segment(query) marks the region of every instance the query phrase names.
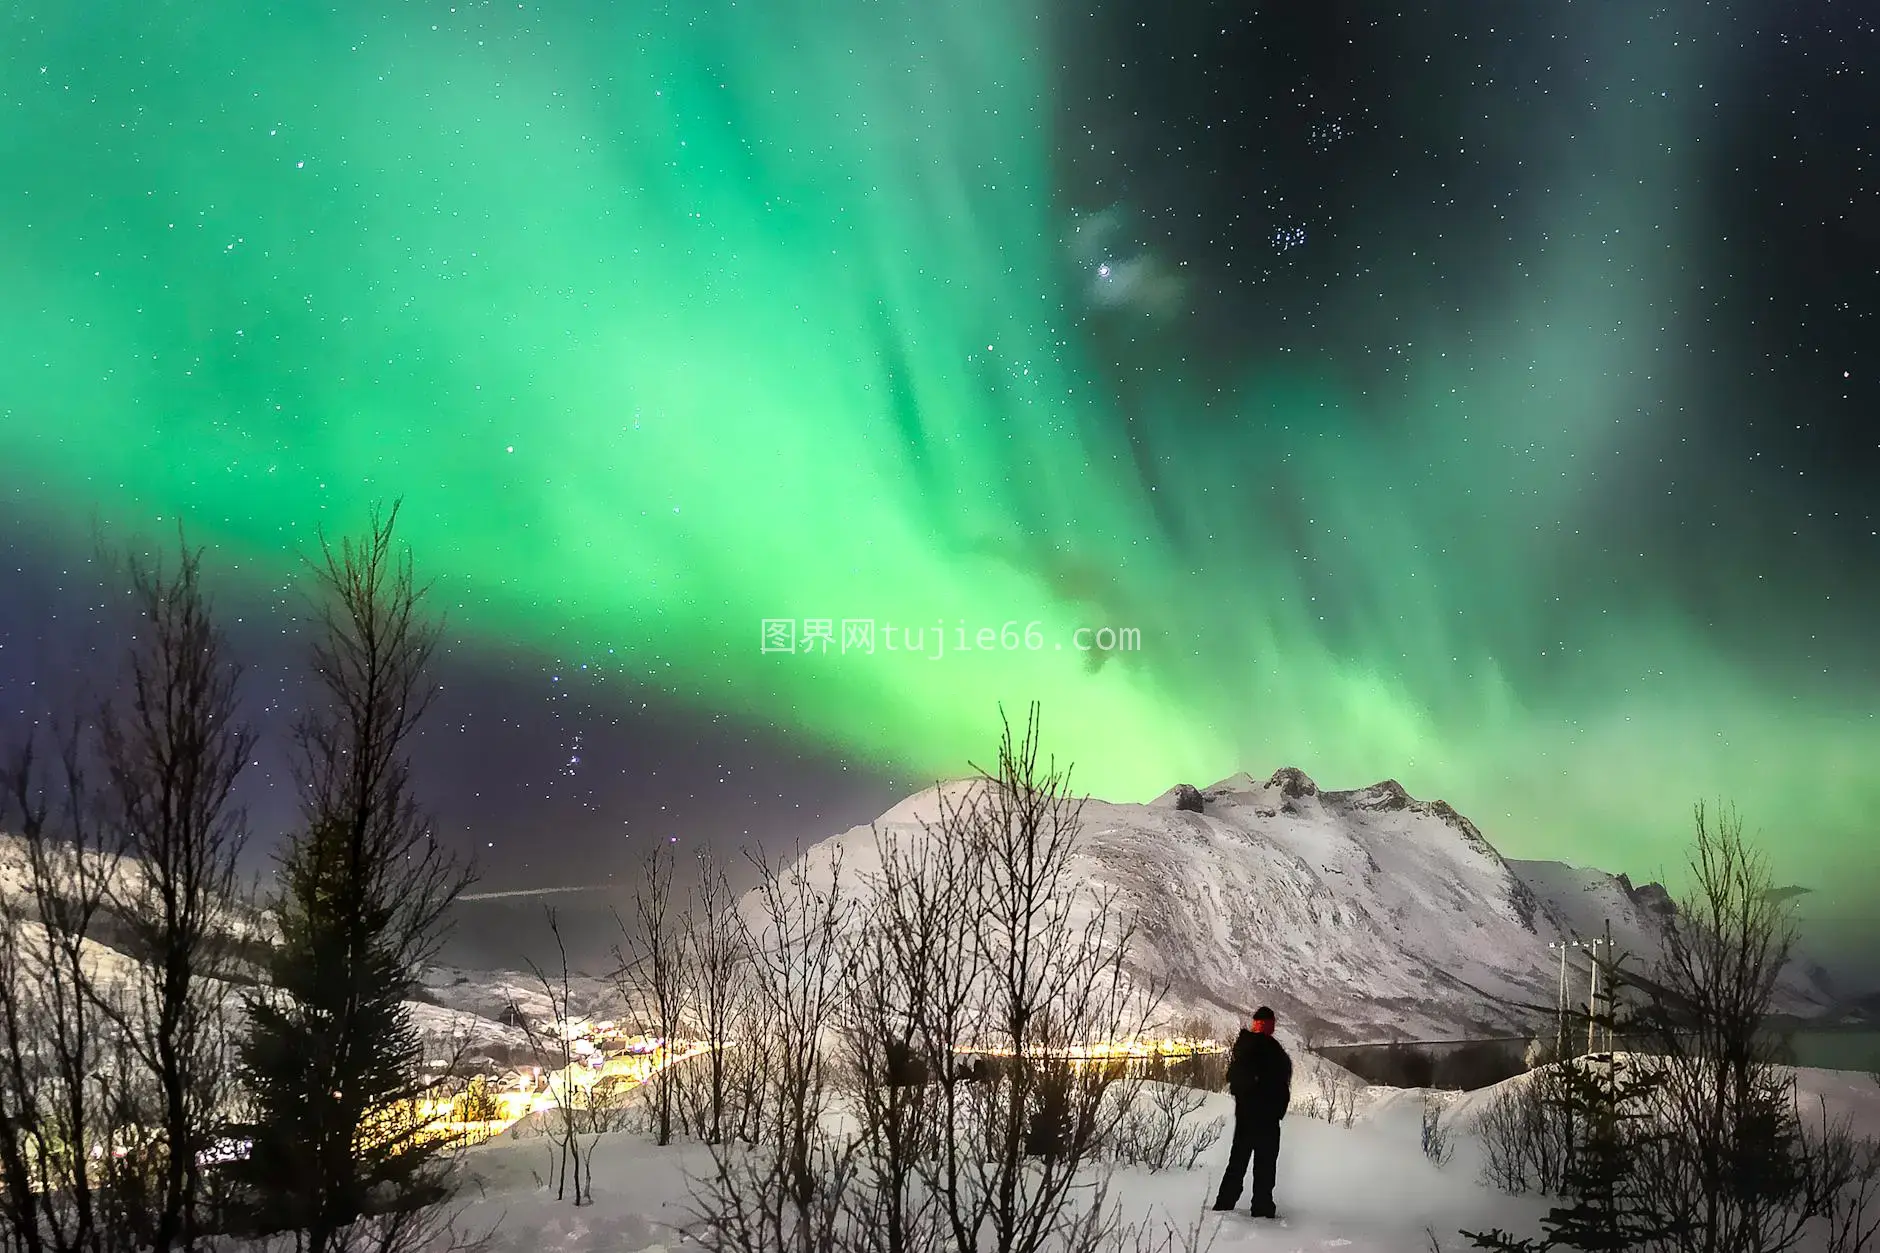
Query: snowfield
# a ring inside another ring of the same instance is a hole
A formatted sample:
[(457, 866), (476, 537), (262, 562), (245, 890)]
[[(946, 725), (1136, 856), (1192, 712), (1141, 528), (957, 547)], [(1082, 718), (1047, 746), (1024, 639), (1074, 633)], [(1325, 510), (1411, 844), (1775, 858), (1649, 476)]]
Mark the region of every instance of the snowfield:
[[(1469, 1247), (1457, 1231), (1500, 1226), (1533, 1234), (1546, 1203), (1533, 1197), (1510, 1197), (1478, 1183), (1480, 1144), (1461, 1134), (1452, 1160), (1438, 1169), (1419, 1148), (1423, 1091), (1373, 1088), (1363, 1091), (1352, 1127), (1292, 1114), (1284, 1121), (1277, 1196), (1281, 1217), (1276, 1223), (1209, 1211), (1228, 1150), (1223, 1138), (1192, 1171), (1117, 1170), (1111, 1195), (1126, 1222), (1147, 1224), (1160, 1248), (1164, 1231), (1175, 1235), (1175, 1250), (1185, 1248), (1182, 1233), (1201, 1223), (1201, 1248), (1269, 1253), (1337, 1249), (1349, 1253), (1428, 1253), (1431, 1232), (1445, 1252)], [(699, 1145), (679, 1144), (661, 1150), (639, 1135), (613, 1133), (599, 1137), (594, 1151), (594, 1203), (576, 1209), (542, 1185), (550, 1174), (550, 1140), (504, 1137), (463, 1155), (460, 1230), (493, 1231), (489, 1253), (620, 1253), (692, 1247), (683, 1233), (693, 1218), (688, 1175), (704, 1173), (709, 1159)], [(1831, 1116), (1846, 1115), (1866, 1135), (1880, 1135), (1880, 1088), (1862, 1074), (1803, 1070), (1796, 1073), (1806, 1120), (1813, 1120), (1817, 1097), (1826, 1097)], [(1486, 1106), (1503, 1087), (1446, 1097), (1460, 1126)], [(1232, 1118), (1231, 1098), (1214, 1093), (1194, 1117), (1197, 1121)]]
[[(1165, 1008), (1171, 1017), (1200, 1016), (1226, 1032), (1262, 1003), (1323, 1042), (1438, 1039), (1530, 1032), (1556, 1002), (1559, 971), (1549, 941), (1595, 936), (1610, 919), (1616, 948), (1640, 967), (1655, 957), (1664, 893), (1655, 884), (1635, 889), (1622, 877), (1550, 863), (1505, 860), (1471, 822), (1442, 801), (1416, 801), (1392, 780), (1349, 791), (1324, 791), (1301, 771), (1287, 767), (1263, 782), (1241, 773), (1199, 791), (1202, 812), (1178, 808), (1179, 788), (1147, 804), (1086, 803), (1073, 879), (1114, 892), (1138, 929), (1128, 960), (1131, 973), (1170, 986)], [(963, 779), (908, 797), (876, 820), (815, 844), (801, 854), (810, 881), (826, 887), (838, 852), (845, 882), (857, 889), (878, 866), (875, 833), (916, 842), (939, 815), (942, 796), (954, 801), (977, 782)], [(1834, 1000), (1812, 974), (1792, 966), (1780, 987), (1776, 1009), (1805, 1016), (1826, 1012)], [(1584, 999), (1587, 971), (1584, 957), (1570, 985)]]
[[(1282, 1219), (1260, 1223), (1243, 1214), (1219, 1215), (1209, 1212), (1227, 1153), (1224, 1139), (1191, 1171), (1117, 1170), (1111, 1194), (1125, 1220), (1177, 1235), (1200, 1221), (1217, 1249), (1279, 1250), (1337, 1248), (1353, 1253), (1408, 1253), (1427, 1248), (1426, 1226), (1451, 1238), (1459, 1226), (1531, 1224), (1545, 1208), (1532, 1200), (1509, 1198), (1478, 1187), (1462, 1153), (1441, 1171), (1424, 1158), (1418, 1146), (1419, 1114), (1407, 1103), (1402, 1110), (1346, 1128), (1294, 1115), (1284, 1123), (1278, 1200)], [(683, 1230), (693, 1221), (688, 1173), (704, 1174), (710, 1163), (704, 1149), (694, 1144), (658, 1149), (643, 1137), (614, 1133), (600, 1137), (594, 1154), (595, 1202), (577, 1209), (537, 1182), (550, 1176), (549, 1140), (503, 1139), (465, 1153), (462, 1228), (473, 1232), (495, 1227), (490, 1253), (592, 1253), (688, 1247)], [(1197, 1118), (1232, 1118), (1231, 1098), (1211, 1095)], [(1463, 1248), (1465, 1242), (1453, 1238), (1444, 1247)]]

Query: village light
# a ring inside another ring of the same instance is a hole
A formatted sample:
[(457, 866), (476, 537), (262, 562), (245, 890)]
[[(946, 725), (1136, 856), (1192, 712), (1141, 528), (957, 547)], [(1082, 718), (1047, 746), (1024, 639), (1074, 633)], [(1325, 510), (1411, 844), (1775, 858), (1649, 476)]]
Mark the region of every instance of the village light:
[[(1149, 1040), (1100, 1041), (1081, 1046), (1053, 1046), (1035, 1045), (1025, 1050), (1028, 1056), (1070, 1061), (1090, 1061), (1123, 1058), (1180, 1057), (1216, 1054), (1226, 1051), (1222, 1045), (1214, 1041), (1197, 1041), (1178, 1038), (1162, 1038)], [(955, 1049), (956, 1053), (973, 1056), (1012, 1057), (1016, 1051), (1006, 1046), (962, 1046)]]

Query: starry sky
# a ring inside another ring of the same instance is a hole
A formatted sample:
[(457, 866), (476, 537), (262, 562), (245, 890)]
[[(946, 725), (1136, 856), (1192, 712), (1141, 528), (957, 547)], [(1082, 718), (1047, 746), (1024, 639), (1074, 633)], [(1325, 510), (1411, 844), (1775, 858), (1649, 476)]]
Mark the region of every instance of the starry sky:
[(1876, 296), (1880, 296), (1879, 37), (1863, 5), (1836, 0), (1223, 3), (1076, 5), (892, 0), (243, 5), (22, 0), (0, 22), (0, 682), (7, 718), (28, 721), (76, 685), (109, 685), (113, 591), (92, 550), (187, 532), (207, 547), (265, 745), (247, 787), (264, 837), (292, 820), (278, 749), (301, 691), (298, 564), (320, 530), (347, 532), (392, 498), (447, 627), (439, 703), (419, 758), (446, 836), (482, 858), (490, 889), (618, 882), (647, 844), (783, 847), (851, 825), (991, 749), (999, 703), (1043, 702), (1048, 743), (1094, 794), (1121, 800), (1295, 763), (1331, 787), (1397, 777), (1415, 795), (1450, 799), (1502, 850), (1675, 879), (1695, 799), (1733, 798), (1839, 952), (1871, 947), (1880, 813), (1880, 527)]

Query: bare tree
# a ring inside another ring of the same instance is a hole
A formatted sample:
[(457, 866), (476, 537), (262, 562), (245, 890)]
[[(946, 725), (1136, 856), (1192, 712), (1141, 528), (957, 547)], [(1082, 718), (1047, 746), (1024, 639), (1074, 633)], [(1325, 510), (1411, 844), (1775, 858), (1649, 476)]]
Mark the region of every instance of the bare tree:
[(863, 881), (867, 897), (850, 963), (851, 983), (841, 1021), (843, 1053), (855, 1090), (853, 1101), (860, 1125), (850, 1203), (852, 1243), (862, 1253), (946, 1248), (954, 1237), (950, 1205), (969, 1206), (972, 1193), (970, 1164), (988, 1123), (990, 1063), (983, 1055), (962, 1063), (959, 1047), (978, 1040), (985, 991), (970, 939), (976, 920), (976, 888), (967, 845), (959, 829), (935, 825), (912, 837), (875, 831), (877, 873)]
[(697, 1239), (714, 1253), (754, 1253), (777, 1250), (820, 1253), (836, 1248), (841, 1237), (854, 1159), (852, 1142), (827, 1126), (836, 1092), (831, 1036), (843, 987), (847, 911), (840, 859), (833, 861), (826, 887), (799, 858), (781, 869), (753, 856), (760, 878), (754, 917), (747, 918), (752, 998), (740, 1035), (740, 1052), (751, 1059), (750, 1142), (711, 1145), (711, 1171), (697, 1183)]
[(142, 1205), (124, 1157), (112, 1150), (129, 1143), (132, 1070), (96, 1002), (102, 952), (91, 939), (103, 912), (117, 860), (93, 820), (92, 791), (83, 763), (80, 733), (64, 734), (52, 781), (43, 778), (31, 737), (0, 767), (0, 821), (11, 815), (17, 831), (0, 863), (0, 1087), (0, 1243), (21, 1253), (116, 1253), (138, 1244)]
[[(650, 1026), (669, 1059), (680, 1030), (688, 981), (685, 965), (687, 956), (682, 914), (673, 900), (673, 859), (664, 846), (654, 845), (642, 862), (641, 874), (632, 892), (633, 917), (630, 921), (614, 914), (625, 945), (616, 945), (616, 985), (627, 1004), (635, 1007), (643, 1026)], [(674, 1086), (666, 1066), (650, 1078), (655, 1140), (661, 1146), (671, 1144), (674, 1115)]]
[(156, 1132), (156, 1183), (149, 1236), (152, 1253), (197, 1244), (203, 1184), (200, 1158), (213, 1142), (230, 1099), (228, 1019), (239, 891), (238, 860), (246, 840), (245, 816), (231, 801), (232, 791), (255, 740), (237, 716), (238, 667), (228, 659), (225, 636), (214, 624), (200, 580), (200, 553), (183, 545), (173, 573), (131, 558), (128, 574), (140, 621), (121, 699), (102, 718), (100, 742), (110, 834), (126, 862), (110, 884), (109, 903), (134, 963), (122, 985), (100, 1001), (148, 1080), (155, 1107), (137, 1110), (137, 1121)]
[(437, 1082), (422, 1067), (422, 1046), (405, 999), (444, 935), (448, 910), (471, 878), (469, 870), (435, 842), (430, 817), (418, 802), (407, 753), (436, 689), (425, 676), (440, 630), (426, 615), (409, 554), (394, 546), (395, 509), (374, 517), (363, 540), (323, 545), (312, 567), (319, 591), (313, 659), (314, 698), (296, 729), (297, 775), (305, 823), (284, 852), (274, 913), (282, 936), (272, 961), (272, 988), (246, 998), (250, 1026), (240, 1056), (257, 1115), (251, 1155), (242, 1167), (264, 1228), (295, 1231), (307, 1253), (345, 1249), (360, 1218), (433, 1200), (444, 1191), (433, 1119), (422, 1111)]
[[(1777, 983), (1795, 936), (1784, 907), (1775, 899), (1766, 862), (1744, 837), (1740, 819), (1727, 808), (1713, 827), (1702, 805), (1696, 808), (1689, 894), (1666, 923), (1661, 957), (1648, 979), (1628, 979), (1616, 957), (1601, 960), (1602, 982), (1615, 993), (1587, 1019), (1592, 1027), (1643, 1046), (1634, 1052), (1572, 1059), (1534, 1072), (1532, 1079), (1558, 1078), (1541, 1100), (1572, 1117), (1557, 1186), (1568, 1200), (1542, 1219), (1547, 1235), (1540, 1243), (1494, 1232), (1476, 1238), (1481, 1246), (1512, 1250), (1544, 1248), (1645, 1248), (1683, 1253), (1776, 1253), (1799, 1246), (1819, 1217), (1846, 1241), (1862, 1220), (1842, 1221), (1863, 1206), (1859, 1162), (1846, 1137), (1827, 1124), (1818, 1138), (1803, 1128), (1792, 1072), (1778, 1063), (1780, 1045), (1764, 1030)], [(1492, 1125), (1484, 1140), (1491, 1165), (1511, 1147), (1553, 1143), (1546, 1135), (1502, 1135)]]
[(570, 1199), (578, 1207), (592, 1202), (592, 1143), (583, 1144), (583, 1095), (576, 1092), (574, 1078), (577, 1059), (573, 1044), (571, 979), (564, 940), (554, 909), (548, 909), (545, 916), (559, 956), (559, 974), (551, 976), (531, 961), (528, 968), (548, 1000), (552, 1022), (546, 1031), (510, 1001), (516, 1020), (521, 1022), (538, 1067), (552, 1075), (547, 1086), (556, 1106), (551, 1134), (555, 1155), (551, 1178), (558, 1200)]
[(1003, 726), (996, 766), (956, 801), (942, 796), (937, 831), (949, 865), (965, 870), (969, 996), (958, 1026), (971, 1030), (999, 1061), (971, 1102), (952, 1101), (934, 1184), (945, 1202), (953, 1246), (1005, 1253), (1034, 1253), (1071, 1237), (1096, 1242), (1114, 1233), (1068, 1222), (1074, 1192), (1080, 1185), (1091, 1194), (1085, 1213), (1102, 1213), (1103, 1180), (1084, 1177), (1130, 1101), (1111, 1098), (1112, 1087), (1133, 1082), (1126, 1066), (1076, 1061), (1086, 1049), (1143, 1035), (1159, 1001), (1155, 989), (1133, 987), (1124, 967), (1131, 926), (1116, 911), (1114, 897), (1091, 888), (1077, 876), (1074, 864), (1083, 802), (1069, 791), (1069, 772), (1040, 761), (1040, 712), (1032, 706), (1022, 739)]
[(403, 1207), (363, 1216), (345, 1225), (334, 1236), (334, 1246), (364, 1253), (400, 1253), (407, 1250), (422, 1250), (426, 1253), (481, 1253), (490, 1247), (496, 1227), (464, 1229), (462, 1206), (433, 1205), (424, 1207)]
[(1777, 1044), (1764, 1029), (1778, 980), (1792, 953), (1795, 935), (1786, 907), (1774, 898), (1767, 860), (1745, 837), (1740, 817), (1727, 807), (1713, 824), (1702, 804), (1695, 807), (1688, 896), (1666, 921), (1662, 955), (1648, 982), (1640, 1025), (1649, 1049), (1661, 1058), (1663, 1115), (1679, 1134), (1655, 1139), (1634, 1164), (1652, 1187), (1654, 1204), (1676, 1233), (1664, 1243), (1682, 1253), (1779, 1253), (1799, 1241), (1816, 1200), (1809, 1196), (1807, 1152), (1787, 1071), (1777, 1064)]
[(732, 1061), (726, 1051), (733, 1046), (732, 1029), (742, 1007), (750, 957), (735, 900), (721, 863), (702, 857), (682, 930), (685, 944), (684, 972), (689, 981), (686, 996), (696, 1017), (699, 1041), (707, 1051), (700, 1065), (684, 1073), (675, 1071), (672, 1075), (693, 1135), (710, 1145), (725, 1140), (732, 1095)]
[[(1140, 1080), (1140, 1067), (1103, 1051), (1106, 1043), (1140, 1040), (1155, 1015), (1155, 989), (1134, 986), (1123, 968), (1130, 929), (1108, 894), (1092, 890), (1075, 865), (1080, 808), (1061, 772), (1039, 765), (1036, 709), (1022, 743), (1006, 727), (996, 769), (940, 794), (940, 814), (915, 837), (877, 831), (878, 872), (851, 899), (840, 856), (759, 868), (760, 884), (747, 908), (752, 1014), (740, 1028), (733, 1083), (742, 1120), (739, 1142), (714, 1146), (711, 1176), (698, 1181), (696, 1237), (716, 1253), (927, 1253), (964, 1248), (996, 1253), (1092, 1253), (1124, 1238), (1102, 1163)], [(846, 1129), (830, 1125), (837, 1109), (849, 1115)]]
[[(838, 1016), (840, 1055), (852, 1083), (854, 1108), (861, 1128), (856, 1143), (856, 1177), (850, 1200), (852, 1244), (857, 1253), (917, 1253), (934, 1248), (942, 1231), (936, 1193), (920, 1186), (922, 1165), (937, 1152), (941, 1090), (932, 1080), (951, 1059), (931, 1053), (920, 1033), (920, 1023), (932, 1011), (930, 977), (939, 948), (959, 943), (945, 912), (922, 913), (897, 906), (878, 880), (867, 904), (848, 966), (847, 985)], [(889, 879), (901, 865), (905, 853), (877, 830), (877, 849)]]

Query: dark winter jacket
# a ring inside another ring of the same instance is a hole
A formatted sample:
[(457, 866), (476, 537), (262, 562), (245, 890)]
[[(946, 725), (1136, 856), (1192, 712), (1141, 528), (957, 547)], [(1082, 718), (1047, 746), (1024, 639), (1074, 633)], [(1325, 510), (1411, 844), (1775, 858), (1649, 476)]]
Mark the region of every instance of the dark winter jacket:
[(1290, 1104), (1292, 1064), (1284, 1047), (1271, 1034), (1261, 1034), (1242, 1028), (1233, 1047), (1228, 1070), (1228, 1087), (1236, 1102), (1238, 1116), (1278, 1120), (1284, 1116)]

